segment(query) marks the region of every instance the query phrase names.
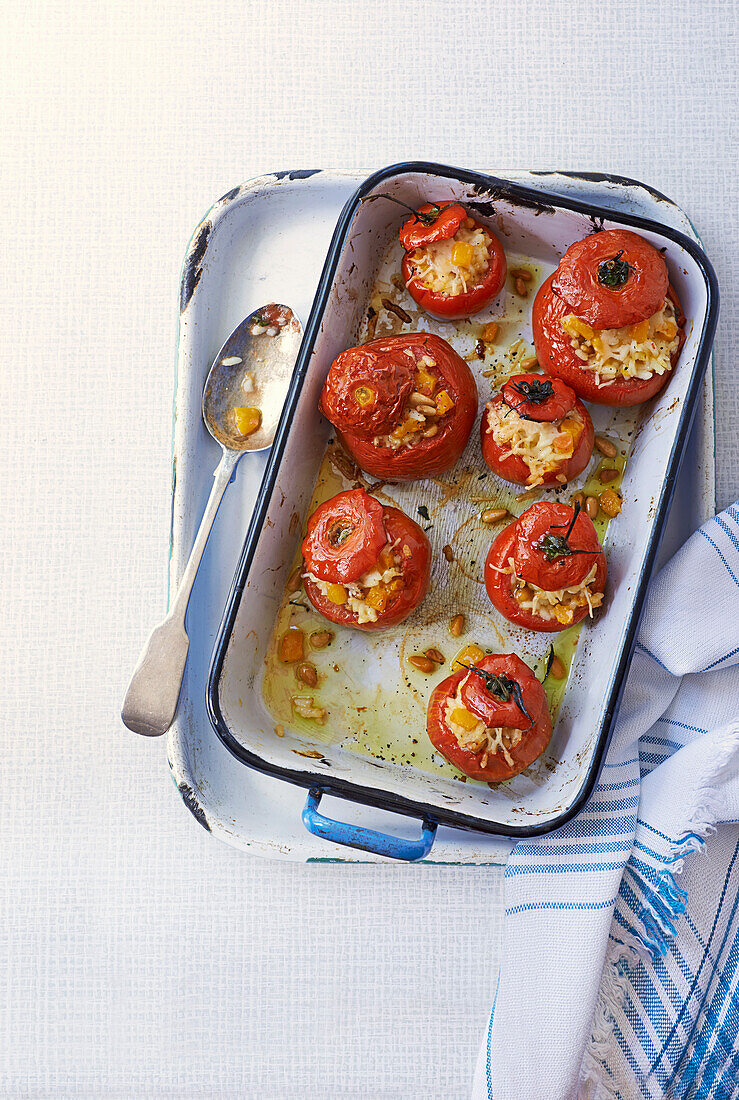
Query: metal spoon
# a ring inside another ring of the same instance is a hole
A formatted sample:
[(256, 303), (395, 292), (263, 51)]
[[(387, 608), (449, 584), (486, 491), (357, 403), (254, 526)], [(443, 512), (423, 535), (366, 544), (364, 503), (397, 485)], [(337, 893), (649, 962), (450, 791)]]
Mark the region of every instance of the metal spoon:
[[(185, 617), (192, 588), (221, 499), (243, 453), (267, 449), (272, 443), (302, 337), (301, 323), (288, 307), (271, 304), (251, 313), (234, 331), (222, 347), (209, 372), (203, 391), (202, 414), (207, 429), (222, 447), (223, 455), (214, 473), (214, 483), (185, 569), (169, 613), (151, 634), (141, 654), (124, 699), (121, 714), (124, 724), (134, 732), (148, 736), (163, 735), (171, 726), (176, 710), (190, 642), (185, 627)], [(262, 422), (250, 435), (241, 435), (234, 410), (240, 407), (259, 408)]]

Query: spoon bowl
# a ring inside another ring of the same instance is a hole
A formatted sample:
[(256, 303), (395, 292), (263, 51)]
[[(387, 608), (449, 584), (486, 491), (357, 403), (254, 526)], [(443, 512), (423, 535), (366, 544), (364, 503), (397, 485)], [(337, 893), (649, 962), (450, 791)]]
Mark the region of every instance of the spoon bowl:
[[(265, 450), (272, 444), (302, 337), (302, 328), (298, 319), (288, 307), (273, 303), (253, 312), (232, 332), (213, 362), (204, 387), (202, 405), (203, 419), (210, 433), (224, 448), (240, 452)], [(256, 430), (247, 435), (240, 433), (234, 410), (239, 408), (255, 408), (261, 413), (261, 422)]]

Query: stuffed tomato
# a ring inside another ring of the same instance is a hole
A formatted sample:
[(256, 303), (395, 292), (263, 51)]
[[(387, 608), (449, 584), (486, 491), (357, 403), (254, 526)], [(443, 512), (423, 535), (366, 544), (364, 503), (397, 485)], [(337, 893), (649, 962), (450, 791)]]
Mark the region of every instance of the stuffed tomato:
[(502, 782), (520, 773), (542, 754), (551, 739), (552, 725), (545, 691), (529, 667), (516, 655), (493, 654), (481, 658), (477, 665), (466, 666), (440, 682), (432, 693), (427, 712), (427, 731), (432, 744), (449, 761), (471, 778), (494, 783)]
[(385, 481), (405, 481), (435, 476), (447, 470), (460, 458), (469, 437), (477, 411), (477, 386), (467, 363), (441, 338), (425, 332), (380, 338), (342, 352), (330, 368), (319, 402), (321, 411), (336, 428), (340, 442), (362, 469)]
[(594, 430), (589, 413), (572, 389), (560, 379), (534, 374), (524, 374), (510, 377), (499, 392), (485, 407), (480, 426), (483, 459), (491, 470), (504, 480), (520, 485), (543, 486), (567, 482), (577, 476), (587, 465), (593, 452)]
[(422, 601), (428, 589), (431, 555), (429, 542), (421, 528), (399, 509), (384, 506), (362, 488), (339, 493), (318, 507), (309, 520), (302, 550), (305, 566), (303, 580), (305, 592), (314, 608), (332, 622), (368, 631), (381, 630), (401, 623)]
[(591, 519), (579, 507), (550, 502), (536, 502), (500, 533), (490, 546), (485, 565), (485, 586), (491, 602), (510, 622), (534, 631), (555, 633), (579, 622), (601, 605), (606, 581), (606, 559)]
[(570, 246), (553, 275), (544, 282), (534, 301), (532, 320), (536, 352), (541, 368), (565, 381), (581, 398), (605, 405), (632, 406), (648, 400), (664, 387), (679, 356), (685, 337), (685, 317), (669, 279), (663, 255), (635, 233), (621, 229), (600, 231)]
[(408, 292), (423, 310), (434, 316), (445, 319), (455, 319), (467, 317), (482, 310), (498, 295), (505, 281), (507, 268), (505, 254), (501, 243), (488, 227), (470, 217), (464, 207), (457, 203), (425, 203), (400, 228), (399, 237), (405, 251), (402, 263), (402, 276)]

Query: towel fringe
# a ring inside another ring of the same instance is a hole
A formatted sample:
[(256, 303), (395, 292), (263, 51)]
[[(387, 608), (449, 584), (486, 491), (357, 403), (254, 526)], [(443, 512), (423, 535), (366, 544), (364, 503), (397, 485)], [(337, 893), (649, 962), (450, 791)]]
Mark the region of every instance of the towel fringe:
[(629, 927), (635, 941), (633, 945), (612, 941), (607, 952), (590, 1040), (584, 1054), (580, 1072), (581, 1095), (592, 1100), (617, 1100), (617, 1081), (612, 1083), (604, 1069), (608, 1065), (614, 1044), (613, 1027), (617, 1013), (623, 1011), (629, 987), (628, 972), (644, 958), (664, 955), (677, 930), (677, 920), (686, 910), (687, 892), (677, 885), (676, 879), (682, 872), (686, 856), (705, 849), (705, 839), (716, 831), (715, 823), (724, 808), (721, 793), (715, 788), (723, 772), (734, 761), (739, 747), (739, 724), (732, 724), (719, 741), (711, 761), (695, 788), (695, 795), (684, 822), (680, 840), (670, 848), (662, 861), (655, 885), (647, 882), (642, 875), (633, 875), (643, 891), (645, 903), (638, 915), (641, 927)]

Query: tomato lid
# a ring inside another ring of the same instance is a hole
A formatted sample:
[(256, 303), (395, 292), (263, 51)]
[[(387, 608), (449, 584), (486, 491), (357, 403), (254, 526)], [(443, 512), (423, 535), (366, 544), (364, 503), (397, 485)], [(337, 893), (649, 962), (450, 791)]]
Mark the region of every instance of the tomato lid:
[(530, 506), (515, 522), (515, 536), (512, 550), (517, 576), (541, 588), (550, 591), (579, 584), (584, 580), (602, 550), (592, 521), (580, 508), (558, 503), (540, 501)]
[(527, 729), (534, 725), (535, 719), (526, 700), (527, 688), (534, 677), (531, 668), (515, 655), (494, 654), (483, 656), (470, 670), (460, 689), (460, 696), (465, 706), (489, 727), (504, 726), (516, 729)]
[(406, 404), (414, 388), (415, 355), (411, 346), (403, 350), (402, 340), (381, 338), (358, 347), (350, 348), (339, 355), (330, 368), (320, 399), (321, 410), (337, 428), (367, 439), (390, 432), (400, 421)]
[(412, 251), (416, 248), (453, 237), (468, 215), (463, 206), (457, 203), (451, 202), (446, 204), (436, 203), (426, 203), (419, 207), (402, 225), (399, 232), (400, 241), (406, 251)]
[(341, 492), (319, 506), (308, 521), (307, 533), (301, 548), (307, 570), (319, 579), (334, 583), (354, 582), (377, 563), (381, 551), (388, 541), (383, 518), (383, 506), (363, 489), (354, 489)]
[(540, 422), (551, 422), (561, 419), (576, 406), (576, 393), (560, 379), (538, 374), (522, 374), (513, 376), (506, 381), (501, 391), (505, 404), (528, 420)]
[(661, 308), (668, 289), (669, 279), (665, 261), (661, 253), (638, 234), (621, 228), (595, 233), (571, 245), (560, 262), (552, 281), (552, 288), (567, 304), (576, 316), (595, 328), (617, 328), (637, 323), (651, 316)]

